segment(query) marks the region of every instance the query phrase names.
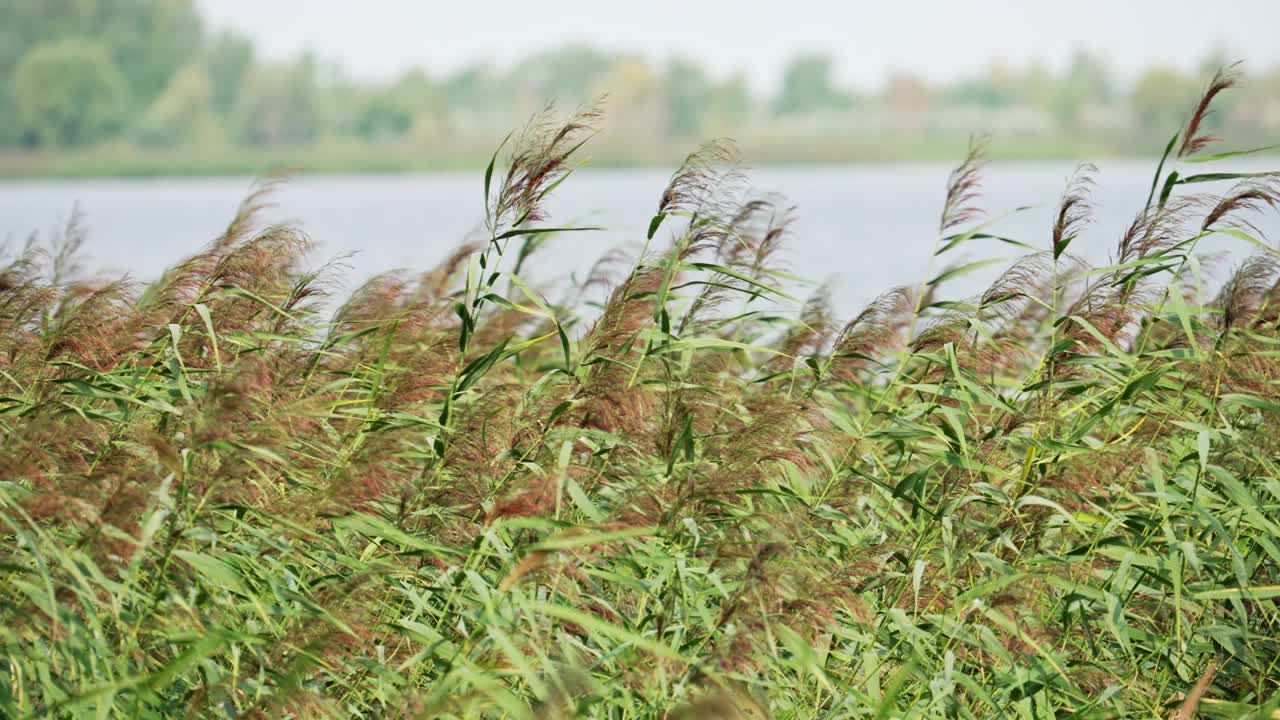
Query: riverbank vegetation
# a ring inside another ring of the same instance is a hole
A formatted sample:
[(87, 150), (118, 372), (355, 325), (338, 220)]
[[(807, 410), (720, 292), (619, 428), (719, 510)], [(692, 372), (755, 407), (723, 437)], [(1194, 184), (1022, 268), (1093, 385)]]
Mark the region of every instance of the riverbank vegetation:
[[(993, 64), (971, 75), (940, 84), (903, 71), (872, 87), (851, 86), (830, 57), (815, 53), (792, 58), (775, 78), (750, 78), (743, 72), (715, 73), (685, 57), (651, 58), (579, 45), (552, 47), (502, 65), (480, 61), (456, 69), (414, 68), (379, 79), (356, 79), (324, 55), (266, 59), (249, 38), (208, 26), (192, 0), (86, 0), (58, 3), (0, 0), (0, 110), (0, 177), (220, 174), (258, 175), (283, 168), (312, 172), (382, 172), (482, 166), (496, 141), (551, 99), (569, 107), (606, 93), (613, 109), (592, 155), (608, 165), (674, 165), (702, 137), (733, 136), (754, 163), (869, 162), (958, 158), (972, 132), (992, 133), (994, 158), (1077, 159), (1160, 154), (1162, 134), (1181, 120), (1180, 114), (1221, 60), (1205, 57), (1200, 69), (1152, 67), (1123, 80), (1101, 55), (1083, 50), (1060, 67)], [(1280, 135), (1280, 67), (1251, 67), (1248, 88), (1223, 102), (1205, 123), (1247, 145)]]
[[(75, 262), (87, 230), (73, 222), (61, 237), (14, 250), (0, 274), (0, 708), (5, 717), (458, 717), (759, 718), (1280, 716), (1280, 257), (1252, 222), (1280, 205), (1280, 178), (1218, 171), (1203, 118), (1231, 75), (1218, 75), (1155, 169), (1149, 200), (1115, 244), (1111, 265), (1091, 268), (1072, 253), (1095, 205), (1087, 166), (1065, 185), (1055, 223), (1038, 237), (1008, 238), (980, 209), (981, 145), (950, 176), (935, 239), (930, 264), (917, 286), (888, 289), (863, 309), (832, 308), (822, 288), (805, 293), (780, 263), (793, 211), (783, 198), (753, 194), (726, 143), (691, 154), (655, 199), (641, 254), (606, 252), (589, 276), (543, 287), (521, 279), (558, 234), (587, 234), (544, 215), (547, 194), (573, 192), (575, 160), (601, 118), (593, 108), (560, 120), (542, 114), (506, 143), (475, 186), (482, 229), (433, 270), (387, 274), (341, 292), (342, 262), (314, 266), (302, 232), (261, 222), (273, 185), (254, 192), (220, 237), (152, 282), (97, 277)], [(954, 259), (1000, 246), (1025, 253), (977, 297), (951, 297), (948, 283), (981, 265)], [(1213, 234), (1237, 239), (1243, 261), (1217, 269), (1196, 248)]]

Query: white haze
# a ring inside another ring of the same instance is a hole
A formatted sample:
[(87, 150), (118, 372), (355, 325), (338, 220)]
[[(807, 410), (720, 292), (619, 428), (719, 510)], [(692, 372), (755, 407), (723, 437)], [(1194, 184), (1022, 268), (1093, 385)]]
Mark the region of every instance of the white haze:
[(442, 74), (481, 59), (502, 65), (535, 51), (571, 43), (639, 54), (657, 62), (678, 55), (697, 60), (718, 74), (742, 69), (756, 89), (773, 90), (788, 58), (802, 52), (824, 52), (834, 57), (839, 80), (872, 90), (892, 71), (910, 71), (938, 81), (974, 73), (996, 59), (1017, 67), (1037, 61), (1052, 69), (1064, 67), (1077, 47), (1101, 54), (1124, 80), (1153, 64), (1191, 70), (1214, 51), (1259, 69), (1279, 62), (1280, 0), (1073, 0), (1069, 3), (1038, 0), (920, 0), (870, 3), (857, 0), (807, 0), (727, 2), (720, 0), (647, 0), (643, 2), (584, 0), (522, 0), (518, 2), (449, 2), (422, 0), (198, 0), (204, 14), (214, 28), (234, 28), (251, 36), (266, 57), (283, 58), (308, 50), (325, 60), (338, 62), (359, 78), (388, 78), (411, 66)]

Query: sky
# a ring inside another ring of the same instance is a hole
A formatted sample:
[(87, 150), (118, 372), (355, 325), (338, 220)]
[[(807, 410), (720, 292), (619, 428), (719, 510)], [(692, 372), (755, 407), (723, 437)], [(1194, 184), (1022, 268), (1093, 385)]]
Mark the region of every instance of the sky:
[(873, 3), (856, 0), (714, 0), (491, 0), (484, 2), (421, 0), (196, 0), (214, 28), (233, 28), (253, 36), (264, 57), (283, 58), (311, 49), (323, 60), (340, 62), (355, 78), (389, 78), (412, 66), (442, 74), (483, 58), (502, 66), (538, 50), (579, 42), (604, 50), (633, 52), (658, 61), (677, 55), (694, 59), (719, 75), (742, 69), (753, 87), (765, 91), (776, 89), (786, 60), (802, 52), (825, 52), (833, 58), (840, 81), (873, 90), (893, 71), (909, 71), (939, 82), (972, 74), (997, 59), (1016, 66), (1038, 61), (1053, 69), (1064, 67), (1077, 47), (1100, 53), (1123, 78), (1132, 78), (1141, 69), (1156, 63), (1190, 70), (1216, 49), (1259, 69), (1280, 62), (1280, 0), (881, 0)]

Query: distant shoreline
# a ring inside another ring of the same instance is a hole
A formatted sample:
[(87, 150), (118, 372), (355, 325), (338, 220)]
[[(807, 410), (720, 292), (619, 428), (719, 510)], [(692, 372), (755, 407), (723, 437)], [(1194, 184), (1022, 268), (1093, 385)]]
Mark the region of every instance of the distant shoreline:
[[(10, 180), (260, 176), (278, 173), (301, 175), (364, 175), (477, 170), (487, 164), (491, 150), (482, 149), (478, 143), (449, 148), (413, 146), (324, 143), (311, 146), (287, 148), (187, 148), (165, 151), (147, 151), (124, 145), (105, 146), (82, 152), (0, 152), (0, 179)], [(898, 163), (949, 163), (963, 159), (967, 140), (954, 138), (892, 138), (880, 143), (865, 138), (777, 139), (745, 141), (740, 147), (744, 163), (750, 167), (817, 166)], [(1091, 159), (1143, 159), (1153, 156), (1145, 147), (1128, 146), (1129, 153), (1112, 143), (1083, 140), (1017, 140), (992, 143), (989, 156), (996, 161), (1061, 161)], [(588, 163), (591, 168), (673, 168), (697, 143), (644, 147), (602, 143)]]

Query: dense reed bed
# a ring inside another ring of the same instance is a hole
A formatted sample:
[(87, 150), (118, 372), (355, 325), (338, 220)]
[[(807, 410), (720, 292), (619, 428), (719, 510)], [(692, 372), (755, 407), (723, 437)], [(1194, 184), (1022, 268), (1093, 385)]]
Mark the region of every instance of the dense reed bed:
[[(929, 270), (917, 286), (890, 289), (861, 311), (830, 307), (823, 289), (803, 300), (777, 260), (791, 233), (785, 200), (752, 194), (725, 143), (694, 152), (661, 191), (639, 257), (609, 252), (582, 281), (533, 287), (520, 278), (561, 228), (544, 216), (545, 199), (569, 176), (597, 113), (540, 117), (506, 143), (484, 175), (483, 231), (430, 272), (385, 274), (340, 297), (341, 264), (310, 266), (309, 240), (294, 228), (259, 224), (273, 187), (255, 191), (221, 237), (150, 284), (96, 278), (76, 266), (85, 231), (73, 221), (62, 237), (16, 249), (0, 274), (0, 709), (4, 717), (511, 717), (703, 718), (1280, 716), (1280, 257), (1252, 223), (1280, 202), (1278, 177), (1213, 171), (1201, 120), (1232, 77), (1221, 74), (1168, 145), (1150, 192), (1105, 267), (1091, 267), (1071, 252), (1094, 203), (1088, 166), (1065, 186), (1056, 222), (1038, 238), (1007, 238), (979, 212), (980, 147), (950, 177)], [(948, 283), (982, 265), (952, 259), (999, 246), (1026, 253), (977, 297), (952, 298)], [(1211, 234), (1236, 237), (1248, 258), (1216, 279), (1196, 246)]]

